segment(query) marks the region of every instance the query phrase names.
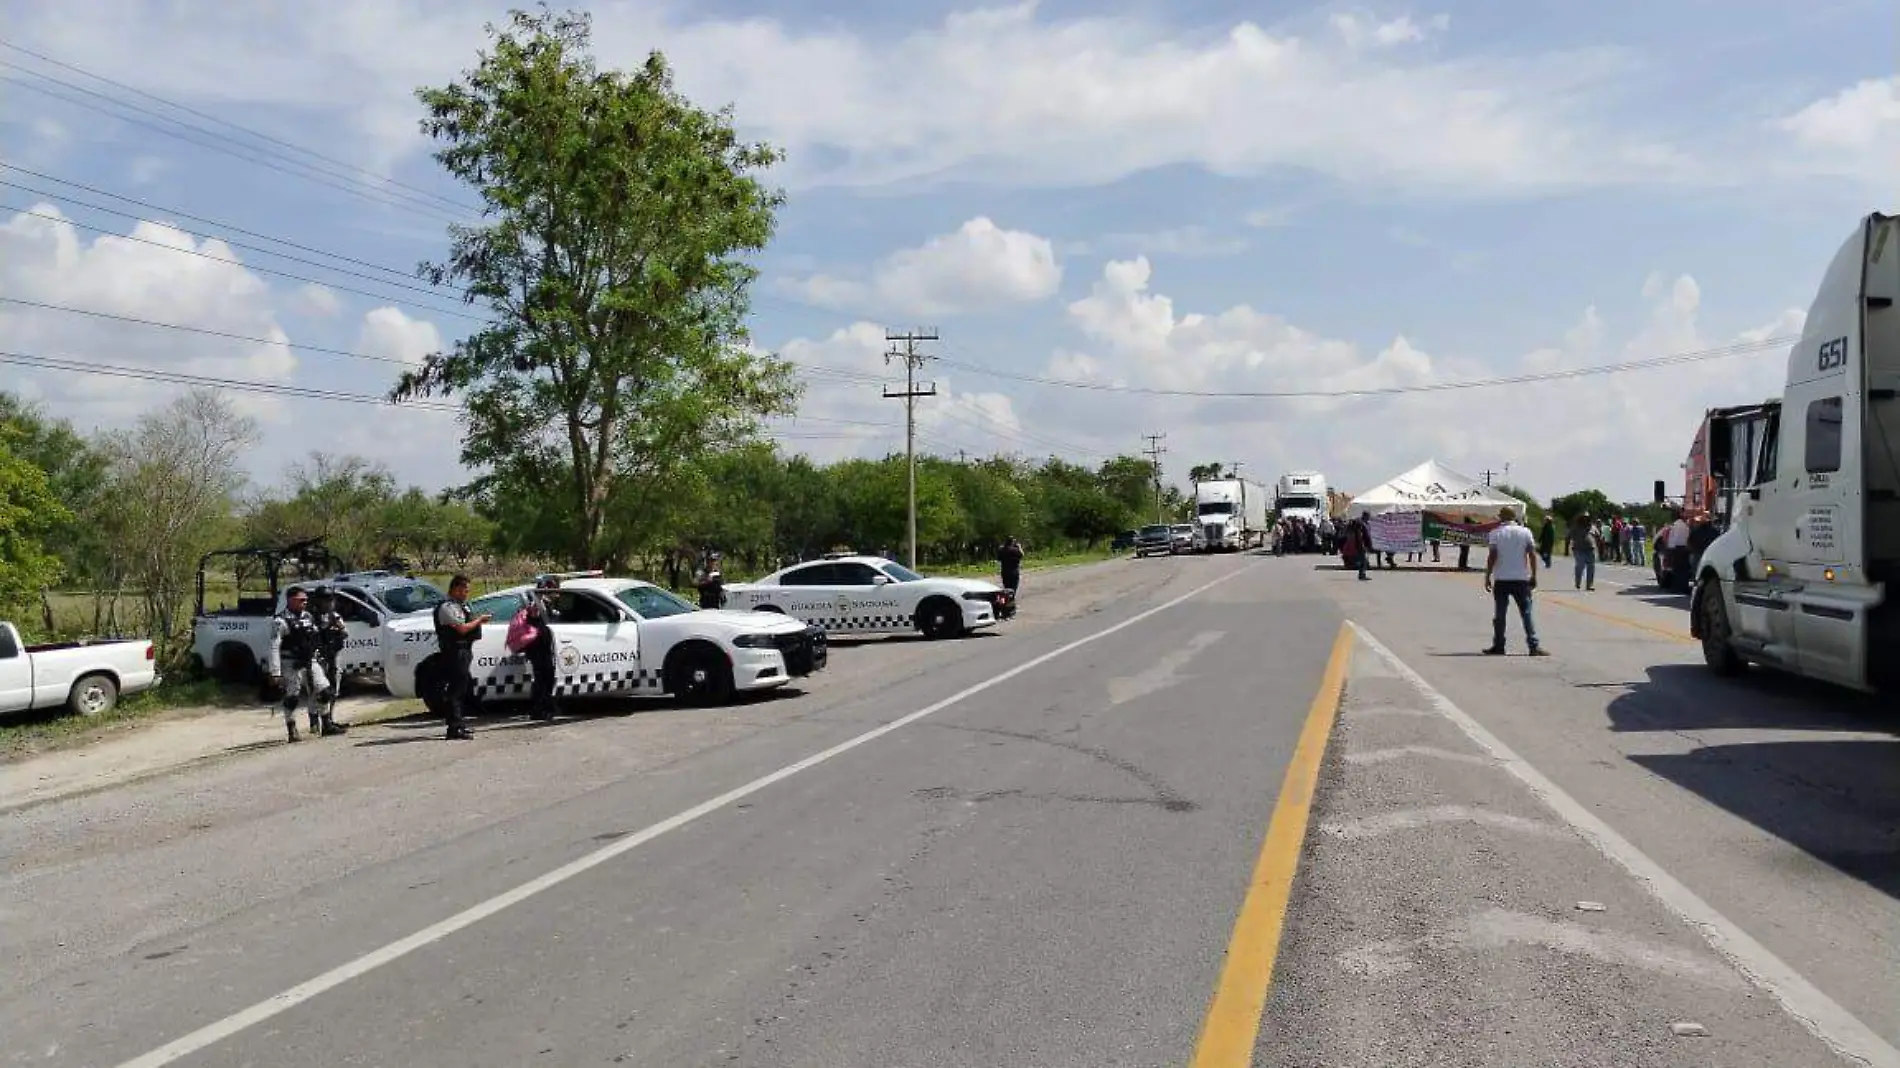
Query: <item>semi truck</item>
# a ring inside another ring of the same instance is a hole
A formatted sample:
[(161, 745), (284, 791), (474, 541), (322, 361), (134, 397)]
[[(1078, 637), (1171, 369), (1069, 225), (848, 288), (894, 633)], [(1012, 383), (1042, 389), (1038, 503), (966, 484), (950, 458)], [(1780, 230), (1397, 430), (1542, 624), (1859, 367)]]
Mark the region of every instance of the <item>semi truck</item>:
[(1266, 539), (1268, 495), (1264, 487), (1243, 478), (1231, 477), (1199, 481), (1194, 484), (1195, 526), (1200, 534), (1195, 543), (1201, 552), (1244, 551), (1264, 545)]
[(1759, 438), (1747, 463), (1728, 457), (1726, 477), (1716, 474), (1732, 522), (1700, 555), (1691, 596), (1691, 630), (1711, 671), (1729, 677), (1757, 664), (1871, 693), (1900, 690), (1900, 610), (1892, 591), (1900, 576), (1900, 328), (1900, 217), (1871, 213), (1842, 245), (1820, 282), (1800, 340), (1790, 352), (1783, 396), (1763, 407)]
[(1276, 486), (1274, 509), (1280, 518), (1301, 518), (1316, 526), (1330, 512), (1331, 502), (1327, 480), (1322, 473), (1314, 471), (1295, 471), (1281, 475)]

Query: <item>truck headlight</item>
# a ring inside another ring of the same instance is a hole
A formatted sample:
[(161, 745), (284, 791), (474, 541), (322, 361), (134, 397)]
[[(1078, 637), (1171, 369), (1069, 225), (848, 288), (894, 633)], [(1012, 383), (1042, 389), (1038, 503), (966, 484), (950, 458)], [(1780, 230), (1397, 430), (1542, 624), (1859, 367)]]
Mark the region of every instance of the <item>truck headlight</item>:
[(774, 635), (765, 633), (748, 633), (735, 636), (731, 641), (734, 646), (740, 648), (776, 648), (776, 640)]

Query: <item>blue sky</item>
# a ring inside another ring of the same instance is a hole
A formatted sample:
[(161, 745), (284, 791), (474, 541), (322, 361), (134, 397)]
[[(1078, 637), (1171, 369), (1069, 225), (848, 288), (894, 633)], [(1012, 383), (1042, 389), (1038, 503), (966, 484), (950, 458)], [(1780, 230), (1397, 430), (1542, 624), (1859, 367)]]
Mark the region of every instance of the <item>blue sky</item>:
[[(826, 459), (902, 447), (900, 406), (878, 398), (883, 326), (930, 323), (944, 334), (928, 373), (945, 395), (922, 405), (925, 440), (940, 451), (1049, 453), (1092, 462), (1166, 431), (1171, 475), (1203, 459), (1244, 460), (1253, 476), (1316, 468), (1359, 490), (1432, 456), (1468, 472), (1502, 468), (1543, 496), (1592, 483), (1629, 498), (1676, 471), (1701, 409), (1776, 392), (1783, 358), (1776, 349), (1656, 370), (1541, 384), (1365, 399), (1201, 400), (1119, 392), (1123, 386), (1229, 392), (1409, 387), (1642, 359), (1795, 333), (1824, 263), (1864, 211), (1891, 210), (1900, 134), (1893, 3), (1728, 3), (1238, 5), (1194, 0), (1185, 4), (593, 4), (600, 57), (632, 66), (650, 46), (666, 50), (687, 93), (707, 106), (731, 102), (747, 132), (786, 147), (789, 201), (756, 298), (755, 340), (809, 368), (807, 399), (783, 443)], [(0, 0), (0, 39), (415, 186), (467, 201), (428, 161), (410, 90), (458, 73), (504, 6), (361, 0), (211, 19), (198, 4)], [(4, 213), (0, 296), (285, 340), (265, 347), (0, 303), (0, 350), (370, 393), (385, 387), (391, 366), (309, 351), (313, 345), (408, 359), (468, 328), (441, 299), (237, 249), (255, 272)], [(143, 220), (249, 241), (182, 212), (398, 269), (441, 253), (443, 216), (325, 187), (46, 95), (45, 74), (165, 113), (166, 107), (1, 48), (0, 155), (10, 164), (154, 204), (140, 209), (10, 171), (0, 177), (61, 195), (0, 188), (0, 205), (36, 207), (124, 236)], [(264, 483), (309, 449), (362, 453), (430, 486), (459, 480), (453, 423), (443, 414), (252, 396), (243, 403), (268, 425), (251, 466)], [(159, 384), (3, 367), (0, 381), (86, 426), (119, 426), (168, 392)], [(329, 280), (326, 297), (262, 267)], [(198, 247), (196, 239), (147, 227), (143, 237)], [(74, 198), (131, 211), (131, 219), (84, 208)], [(987, 372), (1079, 382), (1035, 385)]]

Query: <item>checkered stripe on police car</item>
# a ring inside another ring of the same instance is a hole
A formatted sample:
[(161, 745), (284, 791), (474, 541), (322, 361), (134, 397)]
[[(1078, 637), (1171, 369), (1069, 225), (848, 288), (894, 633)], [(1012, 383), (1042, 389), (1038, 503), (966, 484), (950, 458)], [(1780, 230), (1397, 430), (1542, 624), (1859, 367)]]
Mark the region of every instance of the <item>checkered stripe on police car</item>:
[[(663, 692), (662, 673), (655, 669), (635, 669), (634, 668), (580, 673), (558, 677), (553, 692), (563, 695), (600, 695), (629, 692)], [(478, 680), (476, 689), (479, 696), (503, 699), (527, 697), (531, 695), (532, 673), (523, 671), (509, 671)]]
[(858, 630), (900, 630), (915, 627), (913, 616), (897, 614), (878, 614), (866, 616), (846, 617), (807, 617), (806, 621), (815, 624), (828, 632)]

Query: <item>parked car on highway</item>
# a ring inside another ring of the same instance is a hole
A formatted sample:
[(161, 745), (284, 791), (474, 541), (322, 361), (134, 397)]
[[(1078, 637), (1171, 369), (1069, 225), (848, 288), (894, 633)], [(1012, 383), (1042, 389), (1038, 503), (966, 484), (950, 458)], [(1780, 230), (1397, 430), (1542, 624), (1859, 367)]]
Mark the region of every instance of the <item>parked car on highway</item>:
[(971, 630), (995, 625), (1012, 607), (1010, 592), (995, 584), (981, 580), (924, 576), (883, 557), (855, 555), (835, 557), (793, 565), (753, 582), (726, 586), (728, 606), (787, 615), (817, 625), (832, 634), (889, 634), (916, 631), (931, 639), (955, 638)]
[(1111, 541), (1110, 548), (1110, 553), (1116, 553), (1132, 551), (1136, 546), (1137, 532), (1133, 530), (1128, 530), (1115, 535)]
[(1172, 526), (1168, 524), (1154, 524), (1142, 528), (1137, 532), (1135, 555), (1139, 558), (1151, 555), (1168, 555), (1173, 553), (1174, 535)]
[(1196, 528), (1194, 524), (1175, 524), (1171, 527), (1172, 535), (1172, 552), (1177, 554), (1190, 553), (1196, 549)]
[[(595, 577), (565, 581), (559, 590), (542, 592), (557, 615), (551, 627), (556, 643), (557, 698), (673, 696), (695, 706), (729, 703), (735, 694), (778, 687), (823, 668), (829, 658), (824, 632), (796, 620), (752, 612), (701, 609), (653, 583), (627, 578)], [(533, 675), (524, 655), (510, 651), (505, 644), (507, 625), (535, 587), (526, 583), (469, 601), (470, 615), (492, 614), (475, 646), (473, 674), (478, 698), (501, 701), (527, 698)], [(443, 713), (445, 670), (439, 657), (432, 613), (394, 619), (384, 626), (385, 683), (395, 697), (421, 696), (432, 712)]]
[(73, 714), (91, 716), (112, 710), (122, 695), (150, 689), (162, 680), (156, 669), (152, 642), (144, 640), (115, 640), (28, 645), (12, 622), (0, 621), (0, 715), (63, 706)]

